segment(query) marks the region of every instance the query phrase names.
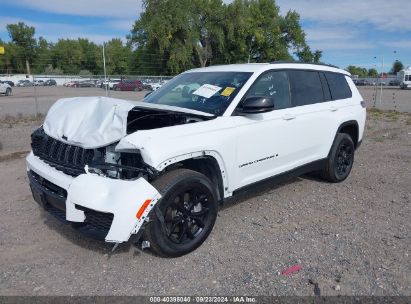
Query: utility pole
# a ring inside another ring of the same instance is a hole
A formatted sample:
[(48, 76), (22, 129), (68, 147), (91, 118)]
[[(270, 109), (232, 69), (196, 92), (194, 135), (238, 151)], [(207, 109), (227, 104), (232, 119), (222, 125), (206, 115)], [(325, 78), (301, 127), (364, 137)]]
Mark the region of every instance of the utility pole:
[(381, 72), (380, 87), (380, 101), (379, 99), (380, 106), (382, 103), (382, 98), (383, 86), (382, 82), (384, 73), (383, 70), (384, 72), (384, 54), (382, 57), (382, 67)]
[(106, 69), (105, 52), (105, 44), (103, 41), (103, 50), (102, 48), (103, 54), (103, 60), (104, 76), (104, 83), (106, 96), (108, 96), (108, 85), (106, 73)]

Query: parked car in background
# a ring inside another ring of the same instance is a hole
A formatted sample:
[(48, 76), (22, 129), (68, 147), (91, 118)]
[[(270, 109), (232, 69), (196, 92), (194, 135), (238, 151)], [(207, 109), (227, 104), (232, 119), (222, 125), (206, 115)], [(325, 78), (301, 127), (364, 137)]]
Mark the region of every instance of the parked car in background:
[(370, 84), (367, 80), (363, 79), (356, 79), (358, 80), (354, 80), (354, 84), (357, 86), (363, 86), (370, 85)]
[(82, 80), (84, 81), (80, 81), (75, 84), (74, 87), (95, 87), (95, 83), (94, 80)]
[(149, 83), (150, 86), (152, 91), (155, 91), (162, 87), (163, 84), (159, 82), (153, 82)]
[(44, 80), (36, 80), (33, 82), (34, 86), (44, 86)]
[(73, 83), (73, 81), (70, 81), (65, 83), (64, 82), (63, 86), (68, 87), (70, 87)]
[(3, 94), (7, 96), (11, 95), (12, 91), (12, 89), (10, 85), (6, 82), (4, 81), (0, 81), (0, 94)]
[(16, 86), (18, 87), (22, 87), (33, 86), (33, 83), (31, 81), (27, 80), (19, 80)]
[(124, 80), (116, 84), (114, 84), (113, 89), (117, 91), (141, 91), (145, 88), (144, 87), (141, 81), (137, 80)]
[(107, 89), (112, 90), (114, 87), (114, 85), (122, 81), (120, 80), (122, 79), (108, 79), (110, 80), (103, 81), (101, 88), (105, 89), (107, 86)]
[(79, 82), (80, 81), (73, 81), (71, 82), (66, 86), (71, 87), (77, 87)]
[(101, 88), (103, 84), (103, 80), (99, 80), (101, 79), (95, 81), (95, 87), (97, 87)]
[(53, 79), (49, 79), (44, 82), (44, 86), (57, 86), (57, 82)]
[(12, 88), (13, 87), (15, 86), (14, 82), (9, 80), (6, 80), (1, 82), (9, 84)]

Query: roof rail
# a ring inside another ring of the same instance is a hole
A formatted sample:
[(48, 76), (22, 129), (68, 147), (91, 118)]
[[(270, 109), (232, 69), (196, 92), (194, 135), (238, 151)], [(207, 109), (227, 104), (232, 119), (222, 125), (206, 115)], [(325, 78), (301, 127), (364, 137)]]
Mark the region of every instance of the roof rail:
[(283, 60), (280, 60), (276, 61), (270, 62), (270, 64), (282, 64), (286, 63), (295, 64), (309, 64), (313, 65), (326, 66), (340, 69), (339, 67), (334, 65), (322, 63), (314, 63), (298, 61)]

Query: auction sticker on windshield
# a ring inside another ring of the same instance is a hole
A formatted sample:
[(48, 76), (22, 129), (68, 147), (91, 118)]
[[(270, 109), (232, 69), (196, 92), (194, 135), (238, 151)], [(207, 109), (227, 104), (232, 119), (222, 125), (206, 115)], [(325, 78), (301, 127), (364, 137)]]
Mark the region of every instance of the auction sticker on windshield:
[(227, 97), (231, 95), (235, 90), (235, 88), (233, 87), (226, 87), (221, 93), (220, 95), (223, 96)]
[(219, 91), (222, 88), (217, 86), (209, 84), (205, 84), (203, 85), (195, 91), (192, 94), (207, 98), (209, 98)]

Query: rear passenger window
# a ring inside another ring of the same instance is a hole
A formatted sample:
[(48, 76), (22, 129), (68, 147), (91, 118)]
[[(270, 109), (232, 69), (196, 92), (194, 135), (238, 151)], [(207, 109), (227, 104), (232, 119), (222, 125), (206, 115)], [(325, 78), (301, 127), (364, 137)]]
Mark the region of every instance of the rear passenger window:
[(291, 100), (293, 106), (300, 106), (323, 102), (324, 98), (322, 84), (320, 78), (319, 73), (315, 71), (307, 71), (291, 70), (288, 72), (290, 81), (291, 93)]
[(289, 83), (288, 79), (287, 72), (283, 71), (273, 71), (264, 74), (257, 79), (251, 88), (246, 97), (264, 96), (273, 98), (274, 104), (274, 109), (282, 109), (286, 108), (290, 106), (290, 100)]
[(335, 73), (329, 72), (324, 72), (325, 76), (327, 80), (331, 93), (332, 99), (335, 100), (341, 99), (350, 98), (352, 97), (352, 93), (344, 75), (342, 74)]
[(324, 101), (331, 101), (332, 99), (328, 83), (323, 72), (320, 72), (320, 77), (322, 84), (323, 91), (324, 97)]

